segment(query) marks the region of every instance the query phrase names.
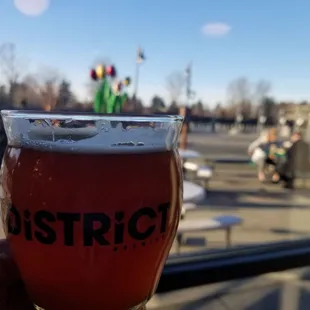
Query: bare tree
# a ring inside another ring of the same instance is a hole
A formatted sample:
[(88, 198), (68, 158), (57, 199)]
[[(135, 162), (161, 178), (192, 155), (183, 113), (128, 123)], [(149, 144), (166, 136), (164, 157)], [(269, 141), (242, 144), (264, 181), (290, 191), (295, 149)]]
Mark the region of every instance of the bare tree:
[(233, 80), (229, 85), (227, 91), (228, 98), (230, 102), (234, 104), (238, 104), (241, 102), (246, 101), (251, 99), (251, 87), (250, 83), (248, 79), (244, 77), (243, 77)]
[(181, 96), (183, 91), (184, 91), (185, 82), (185, 77), (183, 73), (178, 71), (172, 73), (167, 77), (166, 82), (166, 88), (169, 94), (171, 101), (175, 101), (175, 102), (179, 103), (180, 96)]
[(39, 86), (41, 98), (41, 104), (44, 110), (49, 111), (54, 109), (57, 103), (58, 95), (58, 89), (60, 80), (60, 76), (58, 72), (54, 69), (50, 68), (45, 68), (47, 69), (40, 71), (42, 72), (41, 77), (39, 80)]
[(263, 113), (263, 103), (264, 103), (266, 98), (269, 96), (271, 89), (271, 84), (269, 81), (263, 80), (261, 80), (256, 83), (256, 84), (253, 96), (253, 101), (255, 104), (255, 113), (256, 115), (262, 113)]
[(11, 43), (5, 43), (0, 46), (0, 66), (1, 74), (4, 79), (4, 81), (7, 86), (9, 90), (9, 95), (12, 102), (14, 97), (14, 92), (18, 83), (19, 78), (20, 78), (23, 71), (24, 67), (20, 59), (17, 58), (16, 52), (16, 48), (15, 44)]
[(58, 91), (60, 80), (60, 76), (56, 69), (45, 67), (40, 69), (38, 74), (30, 74), (26, 75), (21, 84), (24, 87), (20, 88), (20, 96), (28, 99), (32, 104), (36, 105), (40, 105), (44, 110), (49, 111), (54, 109), (57, 103), (58, 99)]
[(269, 94), (271, 90), (271, 84), (269, 81), (265, 80), (261, 80), (256, 83), (256, 85), (254, 94), (256, 101), (256, 102), (260, 103), (263, 98), (267, 97)]
[(1, 72), (7, 81), (9, 85), (13, 83), (18, 82), (17, 81), (19, 77), (19, 73), (17, 65), (16, 52), (16, 48), (14, 44), (12, 43), (5, 43), (0, 46), (0, 62)]
[(229, 107), (234, 114), (241, 114), (245, 117), (249, 117), (251, 114), (251, 101), (252, 97), (251, 90), (251, 85), (248, 79), (244, 77), (240, 77), (240, 78), (233, 80), (229, 85), (227, 91), (228, 100), (230, 107)]

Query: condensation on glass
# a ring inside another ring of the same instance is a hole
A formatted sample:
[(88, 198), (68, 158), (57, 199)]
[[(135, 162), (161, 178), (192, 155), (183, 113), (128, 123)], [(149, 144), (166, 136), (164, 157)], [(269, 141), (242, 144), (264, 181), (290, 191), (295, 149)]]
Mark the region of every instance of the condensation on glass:
[(58, 113), (46, 113), (31, 111), (25, 111), (1, 110), (9, 145), (15, 147), (23, 147), (51, 151), (61, 151), (77, 153), (88, 153), (151, 152), (158, 150), (171, 150), (177, 148), (178, 137), (182, 124), (183, 116), (155, 115), (146, 116), (118, 115), (76, 114)]

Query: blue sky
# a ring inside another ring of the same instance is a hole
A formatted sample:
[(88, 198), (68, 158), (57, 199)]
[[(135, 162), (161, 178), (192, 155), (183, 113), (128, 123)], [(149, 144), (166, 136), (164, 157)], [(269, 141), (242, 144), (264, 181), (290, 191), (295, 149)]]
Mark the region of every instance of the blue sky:
[(281, 99), (292, 99), (301, 100), (310, 98), (310, 0), (289, 1), (271, 0), (250, 1), (242, 0), (159, 0), (155, 1), (129, 0), (78, 0), (50, 0), (50, 6), (41, 16), (30, 17), (19, 12), (14, 6), (14, 0), (0, 0), (0, 42), (15, 42), (19, 55), (30, 61), (29, 70), (36, 66), (46, 65), (57, 69), (72, 81), (74, 89), (82, 98), (87, 95), (88, 70), (96, 57), (109, 57), (118, 69), (120, 75), (134, 77), (136, 48), (140, 44), (145, 51), (147, 59), (141, 68), (139, 94), (146, 103), (156, 93), (168, 99), (165, 83), (166, 78), (171, 72), (183, 70), (191, 60), (193, 64), (193, 88), (197, 94), (196, 98), (211, 105), (226, 99), (226, 89), (229, 82), (236, 77), (245, 76), (254, 82), (262, 78), (272, 81), (272, 94)]

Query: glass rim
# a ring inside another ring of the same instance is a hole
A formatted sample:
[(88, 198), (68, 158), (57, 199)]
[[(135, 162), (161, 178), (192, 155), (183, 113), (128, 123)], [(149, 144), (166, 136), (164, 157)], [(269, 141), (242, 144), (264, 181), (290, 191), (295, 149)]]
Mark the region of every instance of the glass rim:
[(140, 122), (149, 122), (170, 123), (179, 121), (183, 121), (184, 117), (180, 115), (144, 114), (136, 114), (132, 113), (128, 114), (124, 113), (116, 114), (108, 114), (89, 112), (53, 111), (25, 110), (16, 110), (2, 109), (1, 112), (1, 116), (6, 118), (9, 117), (16, 119), (32, 119), (67, 120), (94, 121), (104, 120), (109, 121), (117, 121)]

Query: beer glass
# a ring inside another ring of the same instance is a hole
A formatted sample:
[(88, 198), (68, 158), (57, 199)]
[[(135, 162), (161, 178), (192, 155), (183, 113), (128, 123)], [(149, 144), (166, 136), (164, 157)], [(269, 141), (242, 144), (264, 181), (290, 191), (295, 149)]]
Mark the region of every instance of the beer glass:
[(5, 111), (1, 112), (8, 140), (8, 146), (2, 163), (2, 178), (3, 194), (1, 202), (3, 226), (13, 254), (30, 297), (37, 306), (47, 310), (82, 310), (91, 309), (118, 310), (141, 309), (154, 293), (176, 232), (180, 215), (180, 207), (182, 199), (182, 177), (177, 147), (182, 121), (181, 116), (145, 116), (55, 113), (26, 111)]

